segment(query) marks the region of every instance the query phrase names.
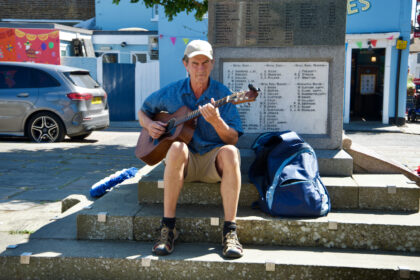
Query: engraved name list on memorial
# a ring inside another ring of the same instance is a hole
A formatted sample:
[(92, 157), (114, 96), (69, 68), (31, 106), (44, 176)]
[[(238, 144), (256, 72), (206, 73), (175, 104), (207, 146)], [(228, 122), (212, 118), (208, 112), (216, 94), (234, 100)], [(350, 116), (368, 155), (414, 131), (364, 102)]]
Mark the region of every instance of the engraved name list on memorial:
[(215, 47), (229, 46), (234, 47), (275, 47), (319, 45), (340, 45), (344, 44), (345, 24), (345, 17), (338, 17), (339, 10), (345, 4), (343, 0), (310, 0), (294, 0), (272, 1), (263, 0), (255, 1), (232, 1), (214, 0), (209, 3), (209, 39)]
[(237, 105), (245, 133), (260, 133), (270, 131), (294, 130), (299, 133), (308, 134), (325, 134), (327, 130), (328, 106), (328, 76), (329, 66), (328, 62), (223, 62), (223, 83), (233, 91), (239, 91), (247, 88), (249, 82), (261, 88), (261, 93), (255, 102)]

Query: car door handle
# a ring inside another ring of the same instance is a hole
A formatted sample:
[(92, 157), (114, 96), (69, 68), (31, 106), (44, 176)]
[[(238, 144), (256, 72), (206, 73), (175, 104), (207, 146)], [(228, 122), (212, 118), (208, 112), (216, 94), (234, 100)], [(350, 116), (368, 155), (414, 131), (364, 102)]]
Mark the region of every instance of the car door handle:
[(17, 97), (28, 97), (29, 95), (29, 93), (21, 93), (17, 94)]

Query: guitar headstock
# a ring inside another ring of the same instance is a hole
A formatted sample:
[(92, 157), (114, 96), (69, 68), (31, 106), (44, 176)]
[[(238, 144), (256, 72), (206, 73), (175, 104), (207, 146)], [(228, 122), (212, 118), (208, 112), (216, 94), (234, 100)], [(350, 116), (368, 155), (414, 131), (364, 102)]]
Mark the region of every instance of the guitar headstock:
[(249, 84), (248, 87), (249, 87), (249, 91), (242, 91), (234, 93), (233, 94), (229, 96), (228, 102), (235, 104), (247, 103), (255, 101), (259, 94), (260, 90), (259, 88), (255, 88), (252, 84)]

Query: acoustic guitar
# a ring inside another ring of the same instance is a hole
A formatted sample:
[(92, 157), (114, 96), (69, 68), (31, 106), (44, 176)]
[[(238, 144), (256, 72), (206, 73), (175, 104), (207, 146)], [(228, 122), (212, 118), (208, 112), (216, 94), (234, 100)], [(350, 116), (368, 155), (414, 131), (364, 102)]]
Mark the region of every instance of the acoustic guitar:
[[(143, 128), (140, 134), (135, 151), (136, 157), (149, 165), (154, 165), (161, 161), (166, 155), (172, 143), (176, 141), (181, 141), (187, 144), (191, 141), (196, 125), (196, 121), (195, 119), (201, 115), (200, 110), (191, 111), (188, 107), (183, 106), (174, 113), (170, 114), (163, 112), (156, 114), (153, 119), (155, 121), (160, 121), (167, 124), (165, 133), (158, 139), (153, 139), (149, 134), (147, 130)], [(229, 103), (236, 104), (252, 102), (257, 98), (260, 90), (249, 84), (249, 91), (243, 91), (234, 93), (215, 102), (215, 107), (219, 107)]]

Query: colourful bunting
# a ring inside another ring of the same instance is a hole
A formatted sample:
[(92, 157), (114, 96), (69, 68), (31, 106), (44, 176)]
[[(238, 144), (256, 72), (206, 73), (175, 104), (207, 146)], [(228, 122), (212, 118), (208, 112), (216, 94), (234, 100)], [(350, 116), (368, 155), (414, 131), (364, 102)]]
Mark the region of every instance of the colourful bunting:
[(15, 29), (15, 33), (17, 37), (22, 38), (26, 36), (26, 39), (32, 41), (38, 39), (42, 41), (44, 41), (48, 39), (48, 38), (52, 39), (57, 38), (57, 37), (59, 33), (58, 31), (54, 31), (46, 33), (38, 34), (34, 34), (30, 33), (17, 29)]
[(192, 40), (198, 39), (202, 40), (206, 40), (202, 37), (198, 37), (194, 36), (192, 38), (177, 36), (171, 36), (163, 34), (159, 34), (159, 39), (162, 40), (164, 38), (169, 38), (173, 46), (174, 44), (174, 47), (178, 38), (183, 40), (184, 44), (186, 45)]
[(377, 44), (377, 40), (371, 40), (372, 45), (373, 45), (375, 48)]
[(360, 50), (361, 48), (362, 50), (362, 44), (364, 44), (360, 41), (358, 42), (356, 42), (356, 43)]
[(391, 36), (385, 39), (392, 40), (393, 40), (394, 36)]

